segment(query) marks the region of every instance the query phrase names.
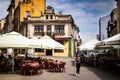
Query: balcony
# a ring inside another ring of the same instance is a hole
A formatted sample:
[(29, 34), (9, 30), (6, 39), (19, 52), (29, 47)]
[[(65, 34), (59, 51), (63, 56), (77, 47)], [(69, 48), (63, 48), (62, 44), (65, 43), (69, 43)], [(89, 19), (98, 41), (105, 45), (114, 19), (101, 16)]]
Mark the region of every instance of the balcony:
[(53, 36), (53, 33), (51, 32), (46, 32), (45, 34), (49, 36)]
[(64, 36), (66, 34), (64, 33), (54, 33), (54, 35), (60, 36)]
[(43, 36), (46, 34), (43, 32), (35, 32), (34, 35), (38, 35)]

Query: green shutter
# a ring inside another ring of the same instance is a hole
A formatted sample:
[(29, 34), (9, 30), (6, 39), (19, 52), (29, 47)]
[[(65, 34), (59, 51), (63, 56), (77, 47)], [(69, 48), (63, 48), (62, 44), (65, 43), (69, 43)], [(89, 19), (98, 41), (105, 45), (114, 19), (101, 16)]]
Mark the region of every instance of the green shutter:
[(71, 57), (71, 48), (72, 50), (71, 45), (71, 38), (68, 38), (68, 57)]

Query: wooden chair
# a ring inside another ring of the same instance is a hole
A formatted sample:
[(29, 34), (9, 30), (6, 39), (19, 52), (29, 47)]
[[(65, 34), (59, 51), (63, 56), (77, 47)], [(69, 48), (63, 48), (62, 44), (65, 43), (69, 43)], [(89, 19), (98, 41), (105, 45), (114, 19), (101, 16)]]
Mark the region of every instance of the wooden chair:
[(44, 60), (44, 63), (45, 69), (48, 69), (49, 64), (48, 60)]
[(49, 62), (48, 71), (53, 71), (54, 73), (55, 69), (55, 66), (52, 61)]
[(23, 75), (31, 74), (30, 75), (32, 76), (34, 72), (33, 66), (32, 68), (30, 65), (26, 64), (23, 71)]
[(63, 64), (60, 64), (61, 72), (66, 72), (66, 69), (65, 68), (66, 62), (60, 61), (62, 62), (59, 62)]

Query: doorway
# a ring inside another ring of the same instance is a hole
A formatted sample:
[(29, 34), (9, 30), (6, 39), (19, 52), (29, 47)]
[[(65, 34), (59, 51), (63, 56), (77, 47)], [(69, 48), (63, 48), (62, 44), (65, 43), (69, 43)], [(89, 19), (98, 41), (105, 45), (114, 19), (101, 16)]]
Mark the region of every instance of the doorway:
[(46, 49), (46, 56), (52, 56), (52, 49)]

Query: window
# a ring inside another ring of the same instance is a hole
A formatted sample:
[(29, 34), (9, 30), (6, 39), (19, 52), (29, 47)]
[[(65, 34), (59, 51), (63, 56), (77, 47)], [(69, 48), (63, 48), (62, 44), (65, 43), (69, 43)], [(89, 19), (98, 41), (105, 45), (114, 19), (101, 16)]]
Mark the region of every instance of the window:
[(20, 52), (21, 54), (25, 54), (26, 53), (26, 49), (21, 49)]
[(20, 53), (19, 48), (14, 48), (14, 53)]
[(44, 52), (44, 49), (35, 48), (35, 52)]
[(51, 25), (47, 25), (47, 33), (51, 33)]
[(52, 16), (51, 14), (50, 19), (53, 19), (53, 15)]
[(23, 0), (23, 2), (28, 3), (32, 2), (30, 1), (32, 0)]
[(32, 1), (30, 0), (25, 1), (28, 3), (29, 3)]
[(51, 34), (51, 25), (47, 25), (47, 30), (46, 34), (49, 36), (51, 36), (52, 32)]
[(30, 16), (30, 11), (26, 11), (26, 17)]
[(62, 34), (64, 33), (64, 25), (56, 25), (55, 28), (55, 33)]
[(46, 19), (48, 19), (48, 15), (46, 15)]
[(61, 52), (61, 53), (65, 51), (60, 49), (55, 49), (54, 52)]
[(43, 25), (36, 25), (34, 29), (34, 33), (43, 33), (44, 32), (44, 28)]

